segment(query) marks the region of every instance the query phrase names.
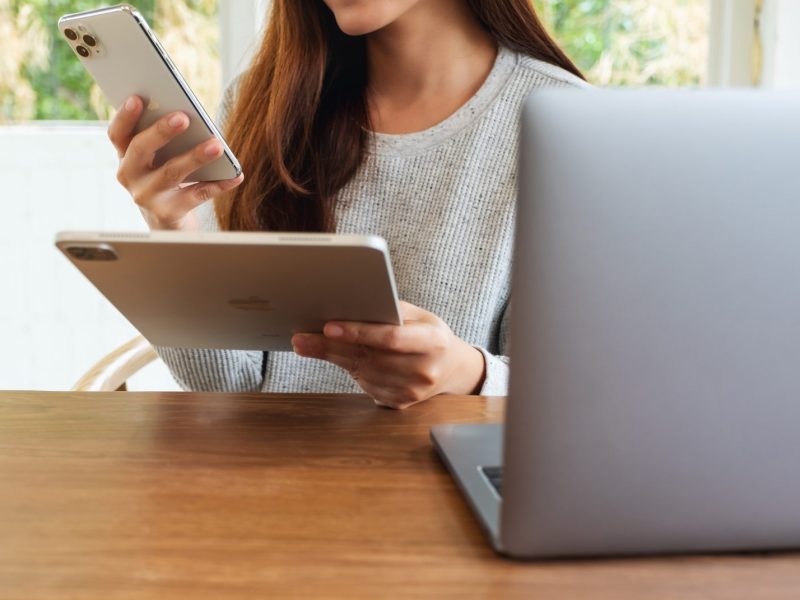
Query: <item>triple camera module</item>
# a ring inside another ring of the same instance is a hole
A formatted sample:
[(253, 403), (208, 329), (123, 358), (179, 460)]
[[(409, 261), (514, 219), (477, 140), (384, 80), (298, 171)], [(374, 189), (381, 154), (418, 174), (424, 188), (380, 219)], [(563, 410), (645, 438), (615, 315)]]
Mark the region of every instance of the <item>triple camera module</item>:
[(96, 37), (86, 30), (84, 26), (80, 25), (76, 28), (68, 28), (64, 29), (63, 34), (71, 44), (78, 55), (83, 58), (89, 58), (96, 54), (100, 54), (101, 50), (100, 45)]

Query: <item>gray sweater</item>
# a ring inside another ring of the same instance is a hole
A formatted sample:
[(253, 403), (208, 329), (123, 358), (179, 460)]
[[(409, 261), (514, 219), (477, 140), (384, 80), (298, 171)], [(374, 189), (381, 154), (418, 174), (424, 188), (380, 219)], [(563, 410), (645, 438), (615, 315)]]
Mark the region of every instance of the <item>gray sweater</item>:
[[(554, 66), (501, 48), (491, 73), (477, 93), (451, 117), (424, 132), (400, 135), (373, 134), (369, 152), (354, 178), (339, 192), (336, 216), (338, 232), (380, 235), (388, 241), (400, 299), (429, 310), (445, 321), (455, 334), (482, 351), (487, 365), (482, 395), (506, 395), (508, 372), (507, 326), (516, 194), (518, 120), (522, 102), (531, 90), (547, 87), (584, 86), (581, 80)], [(303, 358), (289, 352), (271, 352), (156, 348), (182, 388), (200, 391), (332, 392), (357, 393), (360, 389), (344, 370), (323, 361)], [(217, 229), (211, 202), (198, 209), (204, 229)], [(228, 90), (221, 112), (222, 122), (230, 110), (235, 92)]]

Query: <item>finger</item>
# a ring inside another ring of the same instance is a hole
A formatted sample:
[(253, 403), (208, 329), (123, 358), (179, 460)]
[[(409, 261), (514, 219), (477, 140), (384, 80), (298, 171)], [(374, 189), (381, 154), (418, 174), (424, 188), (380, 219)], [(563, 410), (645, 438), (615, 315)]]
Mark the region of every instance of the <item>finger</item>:
[(298, 354), (307, 358), (314, 358), (332, 363), (346, 370), (358, 381), (380, 387), (403, 389), (428, 389), (435, 384), (437, 374), (429, 362), (418, 355), (408, 355), (367, 348), (363, 346), (333, 342), (319, 335), (309, 334), (302, 334), (294, 337), (292, 342)]
[(428, 398), (421, 398), (412, 400), (408, 400), (406, 396), (402, 393), (384, 392), (379, 393), (379, 395), (374, 395), (369, 392), (367, 392), (372, 398), (375, 404), (380, 407), (398, 410), (405, 410), (417, 404), (424, 402)]
[(436, 319), (435, 315), (419, 307), (404, 301), (399, 301), (400, 314), (404, 321), (409, 320), (423, 320), (427, 321)]
[(109, 124), (107, 132), (109, 138), (117, 151), (119, 158), (123, 157), (134, 135), (134, 131), (143, 110), (143, 103), (141, 99), (136, 96), (131, 96), (123, 105), (112, 119)]
[(388, 408), (402, 410), (429, 399), (430, 396), (415, 389), (401, 386), (373, 385), (367, 381), (359, 381), (359, 385), (366, 393), (372, 397), (376, 405)]
[(313, 358), (330, 362), (346, 370), (358, 380), (365, 368), (374, 357), (377, 351), (368, 348), (360, 345), (336, 342), (330, 340), (319, 334), (298, 334), (292, 337), (293, 348), (298, 355), (308, 358)]
[[(427, 348), (424, 337), (426, 332), (414, 327), (421, 324), (440, 325), (440, 320), (435, 315), (410, 303), (400, 301), (399, 306), (404, 325), (400, 326), (350, 322), (329, 322), (324, 329), (324, 334), (330, 339), (335, 339), (352, 343), (357, 343), (378, 348), (403, 352), (424, 352)], [(440, 339), (440, 335), (428, 331), (428, 337), (435, 343), (445, 341)]]
[(423, 388), (416, 388), (410, 385), (408, 379), (402, 372), (380, 371), (369, 361), (353, 355), (329, 353), (323, 358), (328, 362), (345, 370), (365, 392), (377, 401), (381, 400), (385, 405), (397, 408), (403, 405), (410, 405), (424, 399), (421, 395)]
[(310, 355), (300, 352), (302, 356), (323, 360), (341, 368), (348, 373), (363, 391), (370, 396), (378, 406), (395, 409), (403, 409), (423, 400), (423, 398), (404, 385), (404, 380), (389, 373), (384, 373), (377, 377), (373, 369), (363, 367), (367, 363), (363, 363), (358, 359), (346, 353), (336, 354), (318, 351)]
[(440, 328), (432, 327), (427, 323), (411, 321), (401, 326), (352, 322), (331, 322), (326, 324), (323, 330), (325, 337), (334, 341), (363, 345), (373, 348), (402, 353), (424, 353), (447, 344)]
[(240, 174), (237, 178), (213, 182), (206, 182), (194, 184), (184, 187), (170, 196), (167, 200), (159, 200), (158, 194), (165, 190), (157, 189), (152, 192), (145, 191), (142, 198), (153, 198), (148, 202), (139, 205), (150, 211), (155, 219), (161, 222), (168, 223), (176, 222), (183, 218), (187, 213), (215, 197), (240, 185), (244, 179), (244, 175)]
[(176, 188), (192, 174), (200, 168), (218, 159), (223, 154), (224, 148), (217, 139), (213, 138), (198, 145), (190, 151), (171, 159), (150, 174), (148, 184), (159, 190)]
[(187, 206), (194, 208), (223, 193), (231, 190), (239, 186), (244, 180), (244, 173), (233, 179), (211, 182), (205, 182), (194, 184), (183, 189), (178, 200), (179, 204), (183, 203)]
[(330, 362), (348, 371), (354, 378), (358, 379), (364, 365), (368, 362), (370, 351), (362, 346), (333, 342), (318, 334), (297, 334), (291, 339), (294, 350), (297, 354), (306, 358), (313, 358)]
[[(373, 398), (377, 405), (395, 409), (403, 409), (428, 399), (428, 375), (411, 364), (408, 357), (377, 351), (370, 351), (365, 355), (359, 353), (359, 347), (363, 353), (363, 347), (334, 343), (317, 334), (298, 334), (291, 339), (297, 353), (302, 356), (327, 361), (347, 371), (364, 391)], [(419, 373), (423, 374), (420, 381)]]
[(128, 146), (124, 159), (128, 172), (135, 174), (152, 170), (155, 153), (168, 143), (186, 131), (189, 125), (189, 119), (184, 113), (176, 112), (165, 116), (143, 131), (133, 137)]
[(351, 344), (335, 342), (327, 339), (322, 335), (318, 334), (297, 334), (292, 337), (291, 342), (296, 353), (307, 358), (315, 358), (326, 360), (331, 356), (355, 358), (366, 358), (368, 350), (362, 346)]

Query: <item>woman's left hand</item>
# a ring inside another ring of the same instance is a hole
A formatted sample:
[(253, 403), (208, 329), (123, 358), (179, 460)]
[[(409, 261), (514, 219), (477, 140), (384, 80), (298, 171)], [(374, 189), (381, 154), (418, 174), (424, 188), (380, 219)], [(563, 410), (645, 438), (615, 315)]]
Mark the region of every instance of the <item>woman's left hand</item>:
[(295, 352), (300, 356), (328, 361), (348, 371), (362, 389), (374, 399), (377, 404), (397, 409), (403, 409), (442, 393), (463, 395), (477, 393), (484, 378), (485, 364), (481, 352), (456, 336), (441, 319), (429, 312), (402, 301), (400, 307), (404, 325), (400, 326), (351, 322), (330, 322), (325, 325), (323, 334), (297, 334), (291, 339)]

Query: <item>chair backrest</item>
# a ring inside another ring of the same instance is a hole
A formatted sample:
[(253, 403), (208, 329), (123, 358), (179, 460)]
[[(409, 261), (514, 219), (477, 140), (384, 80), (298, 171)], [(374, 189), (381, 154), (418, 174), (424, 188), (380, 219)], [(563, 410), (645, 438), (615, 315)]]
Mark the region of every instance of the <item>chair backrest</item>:
[(143, 368), (158, 358), (157, 353), (147, 340), (141, 336), (137, 336), (100, 360), (83, 375), (73, 387), (71, 391), (125, 391), (127, 380)]

